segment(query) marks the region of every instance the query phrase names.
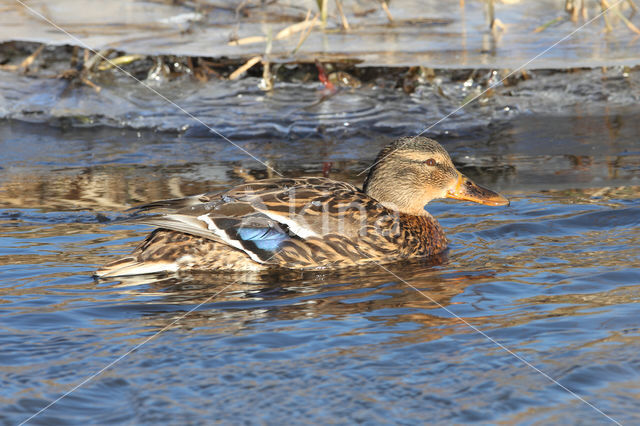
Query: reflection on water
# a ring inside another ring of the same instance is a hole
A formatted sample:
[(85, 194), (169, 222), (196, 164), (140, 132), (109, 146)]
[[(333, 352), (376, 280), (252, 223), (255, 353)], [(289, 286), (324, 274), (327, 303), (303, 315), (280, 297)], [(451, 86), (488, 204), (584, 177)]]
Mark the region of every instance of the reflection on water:
[[(408, 262), (388, 266), (400, 279), (377, 267), (325, 272), (276, 271), (236, 274), (187, 274), (138, 277), (120, 281), (95, 281), (90, 277), (95, 267), (126, 252), (149, 231), (145, 227), (121, 222), (124, 208), (140, 202), (192, 194), (267, 175), (227, 146), (194, 137), (108, 129), (62, 130), (15, 123), (0, 126), (0, 223), (0, 375), (3, 424), (17, 424), (158, 331), (165, 331), (34, 419), (33, 423), (172, 423), (309, 421), (440, 423), (608, 423), (606, 418), (476, 332), (461, 320), (474, 325), (623, 424), (637, 423), (639, 324), (636, 305), (640, 297), (640, 203), (638, 125), (630, 111), (614, 120), (600, 117), (559, 119), (528, 117), (505, 126), (443, 138), (455, 161), (474, 179), (502, 190), (512, 197), (511, 208), (499, 209), (466, 203), (434, 202), (429, 208), (446, 229), (452, 247), (438, 263)], [(316, 175), (327, 171), (331, 177), (360, 183), (359, 173), (386, 140), (357, 138), (280, 142), (275, 139), (251, 140), (251, 149), (287, 175)]]
[[(243, 155), (241, 151), (226, 142), (185, 135), (178, 136), (147, 131), (113, 130), (108, 128), (65, 130), (30, 124), (0, 124), (0, 149), (4, 154), (0, 172), (0, 199), (5, 206), (54, 210), (87, 210), (117, 212), (136, 204), (226, 188), (246, 180), (274, 177), (270, 170)], [(579, 116), (573, 117), (525, 116), (485, 130), (473, 129), (460, 133), (442, 135), (438, 138), (449, 151), (458, 168), (470, 177), (498, 190), (511, 192), (595, 188), (591, 194), (617, 187), (640, 186), (640, 123), (631, 108), (623, 108), (613, 116)], [(344, 139), (304, 139), (283, 142), (276, 137), (254, 138), (237, 143), (286, 176), (319, 175), (324, 173), (335, 179), (348, 181), (359, 186), (365, 177), (359, 173), (372, 163), (375, 153), (390, 140), (379, 135), (374, 138), (361, 136)]]

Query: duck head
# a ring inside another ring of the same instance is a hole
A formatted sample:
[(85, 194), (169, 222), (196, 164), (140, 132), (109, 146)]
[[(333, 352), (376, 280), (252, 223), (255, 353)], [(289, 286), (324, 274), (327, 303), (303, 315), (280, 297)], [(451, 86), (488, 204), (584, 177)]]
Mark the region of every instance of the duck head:
[(401, 212), (416, 215), (425, 215), (424, 206), (432, 200), (439, 198), (450, 198), (494, 206), (504, 206), (509, 204), (509, 200), (497, 193), (476, 184), (457, 170), (446, 151), (437, 141), (424, 137), (406, 137), (394, 141), (380, 152), (365, 181), (363, 189), (368, 195), (388, 207)]

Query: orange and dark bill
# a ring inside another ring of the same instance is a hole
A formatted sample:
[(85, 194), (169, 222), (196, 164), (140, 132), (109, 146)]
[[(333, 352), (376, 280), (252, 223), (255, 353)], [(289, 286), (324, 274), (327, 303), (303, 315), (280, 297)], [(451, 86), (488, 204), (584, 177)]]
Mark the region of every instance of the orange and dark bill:
[(486, 205), (497, 206), (502, 206), (509, 205), (509, 200), (495, 192), (477, 185), (464, 175), (459, 174), (455, 188), (447, 191), (447, 198), (451, 198), (461, 200), (470, 201)]

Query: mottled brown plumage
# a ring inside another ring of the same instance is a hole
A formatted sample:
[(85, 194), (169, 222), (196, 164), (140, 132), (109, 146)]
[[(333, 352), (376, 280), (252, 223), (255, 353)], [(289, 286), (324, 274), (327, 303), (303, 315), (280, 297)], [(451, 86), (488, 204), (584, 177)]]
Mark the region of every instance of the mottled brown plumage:
[(433, 256), (446, 248), (447, 240), (437, 220), (424, 210), (424, 205), (434, 198), (450, 197), (501, 206), (509, 202), (502, 196), (474, 184), (456, 170), (445, 150), (433, 140), (419, 137), (399, 139), (383, 149), (366, 178), (363, 191), (347, 183), (322, 178), (270, 179), (243, 184), (223, 193), (208, 193), (186, 198), (155, 202), (139, 207), (138, 212), (160, 212), (154, 215), (139, 217), (136, 221), (158, 227), (127, 257), (104, 266), (96, 274), (104, 277), (164, 271), (189, 270), (252, 270), (271, 267), (300, 268), (330, 268), (354, 266), (372, 262), (385, 263), (408, 258)]

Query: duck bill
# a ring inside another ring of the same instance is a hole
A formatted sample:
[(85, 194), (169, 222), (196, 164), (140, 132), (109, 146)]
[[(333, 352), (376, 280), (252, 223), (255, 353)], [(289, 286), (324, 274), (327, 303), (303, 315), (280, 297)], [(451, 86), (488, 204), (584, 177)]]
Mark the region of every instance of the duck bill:
[(492, 206), (504, 206), (509, 205), (509, 200), (501, 195), (495, 192), (480, 186), (476, 184), (464, 175), (459, 174), (455, 188), (447, 191), (446, 197), (460, 200), (469, 201)]

